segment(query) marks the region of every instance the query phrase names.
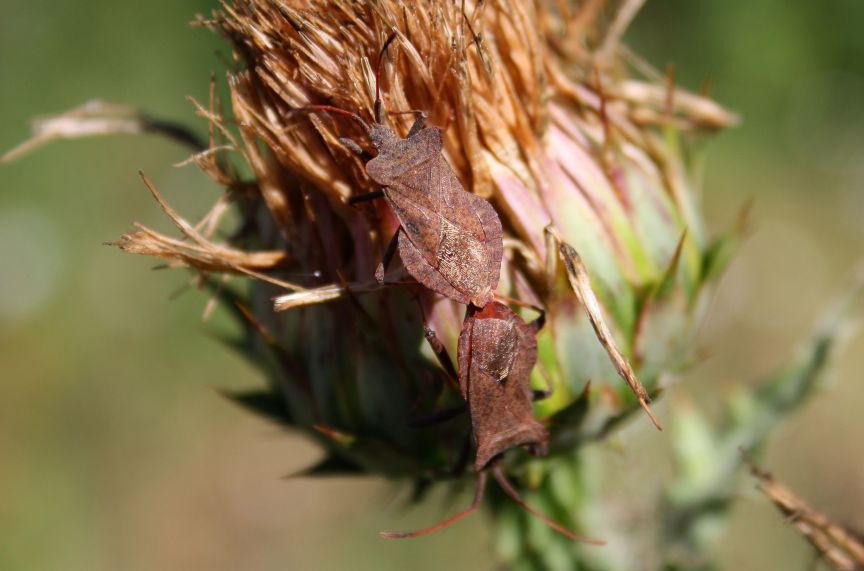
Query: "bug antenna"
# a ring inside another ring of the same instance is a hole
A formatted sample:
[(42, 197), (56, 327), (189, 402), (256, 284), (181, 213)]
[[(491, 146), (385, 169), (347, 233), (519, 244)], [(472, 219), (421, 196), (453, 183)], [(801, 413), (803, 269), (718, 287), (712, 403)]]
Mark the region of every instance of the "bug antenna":
[(396, 39), (397, 35), (394, 31), (386, 40), (381, 49), (376, 66), (375, 81), (375, 87), (376, 95), (374, 104), (375, 122), (381, 124), (381, 118), (382, 104), (380, 92), (380, 78), (382, 66), (384, 61), (384, 57), (390, 44)]
[(297, 108), (290, 112), (291, 115), (299, 113), (329, 112), (348, 117), (356, 121), (363, 128), (366, 133), (370, 132), (370, 126), (357, 114), (329, 105), (312, 104)]
[(476, 511), (481, 503), (484, 496), (487, 477), (487, 473), (484, 471), (478, 474), (477, 483), (474, 500), (468, 508), (433, 526), (412, 532), (380, 532), (380, 535), (385, 538), (412, 538), (436, 532), (466, 517)]
[(606, 542), (602, 540), (581, 536), (574, 533), (535, 509), (524, 501), (503, 472), (499, 464), (492, 469), (495, 478), (503, 490), (515, 501), (522, 507), (531, 514), (559, 533), (574, 541), (596, 545), (605, 545)]

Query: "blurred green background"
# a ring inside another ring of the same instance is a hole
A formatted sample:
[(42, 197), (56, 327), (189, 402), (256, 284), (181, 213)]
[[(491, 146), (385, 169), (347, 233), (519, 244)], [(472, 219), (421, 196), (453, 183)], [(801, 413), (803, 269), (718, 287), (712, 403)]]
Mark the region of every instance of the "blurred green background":
[[(193, 167), (173, 168), (188, 151), (156, 137), (117, 137), (55, 144), (0, 170), (0, 569), (429, 569), (446, 565), (492, 569), (487, 522), (479, 516), (444, 533), (411, 542), (387, 542), (376, 537), (377, 530), (426, 524), (455, 507), (441, 491), (426, 506), (403, 512), (404, 494), (383, 481), (281, 479), (317, 458), (311, 445), (233, 407), (216, 389), (254, 387), (260, 382), (255, 371), (216, 339), (230, 327), (219, 311), (204, 324), (205, 296), (184, 289), (189, 277), (181, 272), (149, 272), (154, 264), (100, 244), (119, 237), (136, 221), (167, 230), (168, 223), (135, 174), (143, 169), (179, 211), (196, 219), (220, 191)], [(862, 255), (864, 204), (864, 3), (857, 0), (788, 3), (775, 0), (692, 2), (650, 1), (627, 37), (658, 68), (674, 61), (680, 84), (696, 90), (708, 75), (716, 99), (743, 115), (744, 124), (710, 141), (703, 202), (711, 228), (727, 229), (746, 200), (754, 199), (753, 231), (723, 280), (698, 344), (700, 359), (658, 409), (662, 417), (677, 403), (693, 402), (714, 416), (731, 391), (769, 373), (792, 355), (824, 306), (847, 286)], [(135, 3), (5, 0), (0, 25), (0, 151), (27, 138), (29, 117), (65, 110), (93, 98), (130, 103), (205, 131), (185, 96), (205, 101), (211, 72), (221, 78), (228, 51), (219, 38), (186, 23), (215, 4), (205, 0)], [(817, 507), (864, 530), (864, 456), (862, 452), (864, 339), (853, 335), (832, 369), (832, 383), (774, 435), (764, 463)], [(745, 479), (729, 532), (718, 554), (725, 569), (803, 569), (811, 558), (807, 547)], [(614, 451), (613, 469), (634, 478), (650, 470), (669, 470), (665, 437), (651, 433), (650, 446)]]

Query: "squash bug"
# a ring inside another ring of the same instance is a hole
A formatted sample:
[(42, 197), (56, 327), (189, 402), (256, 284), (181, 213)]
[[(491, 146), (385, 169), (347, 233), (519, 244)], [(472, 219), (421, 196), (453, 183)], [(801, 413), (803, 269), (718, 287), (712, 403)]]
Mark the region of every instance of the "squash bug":
[[(474, 466), (478, 474), (474, 499), (468, 508), (433, 526), (412, 532), (381, 532), (385, 538), (410, 538), (428, 534), (444, 528), (476, 511), (482, 501), (489, 471), (507, 494), (522, 507), (556, 531), (575, 541), (601, 545), (603, 541), (577, 535), (527, 504), (506, 476), (498, 460), (509, 449), (523, 445), (534, 455), (543, 455), (546, 451), (547, 431), (533, 416), (532, 401), (547, 396), (550, 392), (531, 390), (530, 376), (537, 359), (536, 334), (543, 324), (544, 315), (529, 324), (503, 303), (494, 300), (483, 308), (469, 306), (458, 343), (459, 387), (467, 403), (477, 449)], [(446, 371), (454, 369), (444, 347), (427, 327), (427, 338)], [(452, 418), (451, 413), (441, 419)]]
[[(397, 37), (393, 33), (382, 47), (376, 71), (376, 98), (374, 108), (374, 122), (370, 125), (357, 114), (327, 105), (309, 105), (295, 111), (326, 111), (353, 118), (363, 129), (378, 155), (366, 162), (365, 171), (372, 180), (382, 186), (381, 190), (353, 197), (350, 203), (384, 197), (401, 224), (389, 244), (375, 274), (377, 281), (383, 282), (384, 271), (397, 246), (401, 260), (409, 274), (428, 289), (461, 303), (483, 307), (492, 300), (498, 283), (503, 252), (503, 235), (501, 222), (493, 206), (486, 200), (465, 190), (442, 153), (443, 145), (442, 130), (437, 127), (424, 127), (425, 116), (420, 112), (405, 139), (400, 138), (381, 121), (382, 106), (379, 81), (382, 61), (389, 45)], [(356, 142), (343, 138), (343, 142), (349, 149), (362, 154), (362, 150)]]

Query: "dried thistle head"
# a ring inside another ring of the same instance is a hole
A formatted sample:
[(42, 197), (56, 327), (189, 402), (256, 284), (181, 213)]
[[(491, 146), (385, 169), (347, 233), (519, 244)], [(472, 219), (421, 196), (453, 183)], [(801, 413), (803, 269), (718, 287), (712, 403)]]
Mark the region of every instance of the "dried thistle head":
[[(444, 132), (444, 153), (465, 189), (490, 200), (503, 222), (505, 253), (498, 292), (547, 310), (547, 326), (538, 339), (540, 362), (557, 390), (536, 412), (549, 426), (551, 460), (525, 464), (523, 455), (507, 456), (508, 466), (553, 506), (565, 502), (548, 482), (551, 467), (579, 478), (572, 450), (579, 444), (607, 434), (636, 408), (636, 399), (620, 380), (579, 303), (550, 249), (548, 226), (578, 251), (607, 329), (650, 392), (658, 392), (661, 374), (679, 367), (704, 305), (707, 286), (724, 260), (726, 241), (711, 241), (705, 233), (682, 151), (689, 132), (716, 130), (735, 118), (706, 98), (677, 89), (619, 42), (640, 1), (613, 6), (591, 0), (574, 7), (567, 2), (502, 0), (498, 2), (226, 0), (220, 10), (198, 22), (226, 36), (234, 47), (235, 67), (227, 74), (231, 93), (231, 118), (223, 117), (215, 101), (198, 111), (212, 122), (211, 149), (195, 157), (205, 171), (229, 190), (203, 222), (194, 227), (166, 208), (186, 237), (177, 241), (144, 229), (119, 241), (126, 250), (165, 257), (200, 270), (248, 328), (243, 345), (270, 374), (275, 402), (264, 395), (242, 395), (240, 400), (316, 437), (327, 450), (327, 458), (310, 472), (352, 471), (412, 479), (418, 487), (450, 476), (468, 419), (420, 429), (408, 429), (405, 419), (460, 402), (424, 349), (424, 316), (447, 346), (454, 348), (465, 308), (414, 286), (376, 286), (371, 275), (398, 223), (386, 204), (348, 206), (348, 198), (377, 189), (364, 170), (364, 161), (340, 139), (348, 137), (373, 154), (375, 147), (357, 123), (339, 113), (297, 113), (309, 105), (336, 107), (372, 123), (377, 92), (385, 109), (383, 124), (404, 138), (418, 110)], [(228, 245), (212, 243), (213, 231), (231, 202), (238, 204), (244, 223)], [(218, 275), (243, 274), (254, 278), (248, 295), (218, 281)], [(226, 149), (243, 155), (243, 169), (231, 166)], [(390, 35), (395, 37), (376, 74), (382, 46)]]

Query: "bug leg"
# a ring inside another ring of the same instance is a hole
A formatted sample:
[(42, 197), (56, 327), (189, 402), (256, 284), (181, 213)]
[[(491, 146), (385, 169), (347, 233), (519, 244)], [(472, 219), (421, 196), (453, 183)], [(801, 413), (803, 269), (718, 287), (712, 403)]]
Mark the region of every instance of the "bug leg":
[(578, 535), (553, 520), (535, 509), (524, 501), (521, 496), (512, 484), (507, 478), (499, 464), (492, 468), (493, 475), (505, 493), (527, 511), (555, 531), (574, 541), (598, 545), (604, 545), (605, 541)]
[(544, 400), (550, 397), (554, 392), (550, 389), (542, 390), (536, 389), (532, 389), (532, 401), (534, 402)]
[[(420, 309), (423, 314), (424, 328), (424, 335), (444, 371), (449, 384), (458, 388), (458, 375), (450, 355), (433, 330), (426, 322), (425, 314), (421, 304)], [(467, 404), (457, 406), (437, 411), (424, 416), (409, 418), (408, 426), (412, 428), (418, 428), (438, 424), (452, 419), (466, 412)]]
[(545, 324), (546, 313), (545, 310), (540, 309), (540, 315), (533, 321), (529, 325), (534, 329), (535, 333), (539, 332)]
[(436, 356), (439, 362), (451, 381), (458, 385), (458, 374), (450, 354), (438, 338), (435, 332), (425, 322), (425, 315), (424, 318), (424, 334), (426, 339)]
[[(438, 338), (435, 332), (426, 323), (424, 313), (424, 332), (426, 339), (436, 356), (445, 373), (450, 384), (458, 388), (458, 375), (449, 353)], [(412, 428), (417, 428), (441, 423), (452, 419), (466, 412), (467, 408), (466, 404), (440, 410), (420, 417), (409, 418), (408, 422), (408, 426)], [(420, 308), (422, 314), (422, 304)]]
[(348, 198), (347, 203), (350, 205), (354, 205), (359, 203), (373, 200), (383, 198), (384, 194), (382, 190), (377, 190), (379, 191), (368, 192), (361, 194), (352, 196)]
[(424, 535), (438, 531), (466, 517), (476, 511), (482, 502), (485, 493), (485, 489), (487, 478), (486, 472), (479, 472), (477, 480), (477, 485), (474, 498), (470, 506), (466, 509), (435, 525), (419, 530), (411, 532), (380, 532), (379, 534), (385, 538), (412, 538)]
[(401, 227), (394, 234), (389, 243), (382, 257), (381, 261), (377, 267), (374, 276), (376, 281), (380, 284), (384, 284), (384, 277), (386, 269), (395, 253), (398, 243), (398, 239)]
[(532, 389), (532, 401), (534, 402), (551, 397), (554, 393), (554, 385), (548, 371), (545, 367), (542, 362), (538, 362), (538, 364), (546, 385), (546, 389), (541, 390), (539, 389)]

